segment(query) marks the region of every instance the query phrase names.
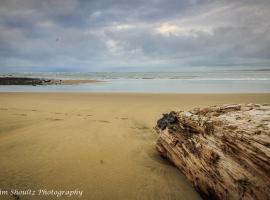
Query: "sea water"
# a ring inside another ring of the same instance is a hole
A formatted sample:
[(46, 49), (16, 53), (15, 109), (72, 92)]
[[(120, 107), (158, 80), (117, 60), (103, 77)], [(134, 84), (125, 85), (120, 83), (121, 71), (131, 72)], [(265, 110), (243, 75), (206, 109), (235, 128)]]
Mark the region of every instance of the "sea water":
[(32, 77), (56, 79), (80, 79), (99, 80), (103, 82), (70, 85), (55, 85), (33, 86), (0, 86), (0, 92), (117, 92), (140, 93), (266, 93), (270, 92), (270, 70), (244, 70), (224, 71), (220, 71), (172, 72), (87, 72), (64, 72), (16, 73), (2, 73), (0, 76)]

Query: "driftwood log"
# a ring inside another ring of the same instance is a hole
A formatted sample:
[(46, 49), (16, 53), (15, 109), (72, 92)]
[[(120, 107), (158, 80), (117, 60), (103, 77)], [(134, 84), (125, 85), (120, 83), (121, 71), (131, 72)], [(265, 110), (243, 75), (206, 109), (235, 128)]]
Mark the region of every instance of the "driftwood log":
[(183, 111), (166, 114), (157, 122), (156, 131), (160, 134), (156, 144), (156, 148), (161, 155), (167, 158), (174, 163), (193, 184), (196, 189), (204, 199), (259, 199), (261, 200), (270, 199), (270, 105), (249, 104), (241, 105), (226, 105), (201, 108), (197, 108), (188, 112)]

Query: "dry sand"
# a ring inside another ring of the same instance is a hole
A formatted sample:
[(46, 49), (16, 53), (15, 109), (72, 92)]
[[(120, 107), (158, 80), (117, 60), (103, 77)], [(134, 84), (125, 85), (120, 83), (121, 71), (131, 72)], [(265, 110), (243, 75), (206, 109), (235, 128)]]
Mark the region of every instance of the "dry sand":
[[(173, 110), (187, 110), (194, 107), (227, 103), (270, 103), (270, 94), (178, 94), (85, 94), (5, 93), (0, 93), (0, 186), (1, 190), (18, 189), (38, 189), (71, 190), (76, 189), (83, 190), (83, 195), (81, 199), (129, 199), (151, 199), (155, 200), (164, 199), (192, 200), (200, 198), (192, 187), (177, 169), (159, 157), (155, 150), (154, 145), (157, 136), (152, 129), (161, 114)], [(52, 196), (46, 198), (42, 196), (27, 196), (20, 199), (65, 199)], [(75, 197), (67, 199), (79, 199)]]

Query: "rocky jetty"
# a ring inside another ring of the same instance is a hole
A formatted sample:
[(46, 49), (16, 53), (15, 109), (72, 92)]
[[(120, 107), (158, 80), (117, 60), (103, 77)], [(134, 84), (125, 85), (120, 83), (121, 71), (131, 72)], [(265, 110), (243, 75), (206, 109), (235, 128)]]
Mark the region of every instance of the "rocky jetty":
[(193, 184), (204, 199), (270, 199), (270, 105), (252, 104), (239, 104), (237, 105), (225, 105), (201, 108), (197, 108), (187, 112), (182, 111), (165, 114), (157, 123), (155, 128), (159, 136), (156, 144), (156, 148), (161, 155), (167, 158), (179, 168), (183, 173)]
[(20, 77), (0, 77), (0, 85), (35, 85), (46, 85), (61, 84), (62, 81), (61, 80), (47, 79), (36, 78)]
[(6, 77), (0, 77), (0, 85), (34, 85), (32, 86), (41, 85), (60, 85), (58, 84), (65, 85), (81, 84), (90, 83), (95, 83), (100, 82), (102, 81), (94, 80), (73, 80), (67, 79), (63, 80), (59, 79), (51, 79), (39, 78), (21, 77), (16, 77), (8, 76)]

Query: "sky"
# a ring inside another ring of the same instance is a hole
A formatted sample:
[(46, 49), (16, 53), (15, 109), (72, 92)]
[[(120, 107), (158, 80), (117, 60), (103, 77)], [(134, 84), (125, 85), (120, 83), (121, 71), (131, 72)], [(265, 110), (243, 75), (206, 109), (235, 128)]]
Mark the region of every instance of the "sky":
[(178, 71), (192, 69), (254, 69), (261, 68), (270, 69), (270, 0), (137, 0), (0, 0), (0, 72), (48, 71)]

